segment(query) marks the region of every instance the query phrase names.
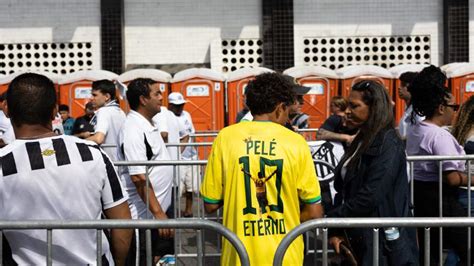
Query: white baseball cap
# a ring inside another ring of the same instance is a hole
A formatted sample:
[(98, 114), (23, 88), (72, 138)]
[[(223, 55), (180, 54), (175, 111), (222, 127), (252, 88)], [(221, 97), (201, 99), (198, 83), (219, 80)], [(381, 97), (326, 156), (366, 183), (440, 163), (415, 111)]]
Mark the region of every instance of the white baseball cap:
[(174, 93), (169, 94), (168, 99), (169, 103), (176, 105), (181, 105), (188, 102), (189, 101), (186, 101), (181, 93), (177, 92), (172, 92)]

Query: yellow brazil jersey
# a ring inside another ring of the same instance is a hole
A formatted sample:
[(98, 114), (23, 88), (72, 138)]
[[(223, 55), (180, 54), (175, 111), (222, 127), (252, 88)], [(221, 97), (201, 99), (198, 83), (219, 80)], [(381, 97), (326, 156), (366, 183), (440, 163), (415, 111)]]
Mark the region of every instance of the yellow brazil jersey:
[[(223, 202), (223, 224), (236, 234), (242, 241), (249, 254), (251, 265), (272, 265), (275, 251), (285, 234), (300, 224), (300, 201), (307, 203), (321, 203), (320, 189), (309, 148), (305, 140), (299, 135), (276, 123), (268, 122), (252, 121), (254, 122), (242, 122), (223, 129), (218, 135), (213, 144), (201, 190), (204, 201), (208, 203), (216, 203)], [(303, 240), (300, 236), (290, 247), (286, 253), (284, 260), (284, 265), (303, 265)], [(241, 265), (238, 256), (231, 244), (225, 240), (223, 245), (221, 265)]]

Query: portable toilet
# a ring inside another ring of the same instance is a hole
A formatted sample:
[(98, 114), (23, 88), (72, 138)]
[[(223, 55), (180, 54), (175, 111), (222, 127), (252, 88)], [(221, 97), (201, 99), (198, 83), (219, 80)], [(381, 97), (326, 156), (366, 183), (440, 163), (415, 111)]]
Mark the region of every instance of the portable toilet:
[(380, 67), (372, 65), (353, 65), (344, 67), (337, 70), (336, 72), (341, 80), (341, 96), (348, 97), (352, 87), (354, 84), (361, 80), (367, 79), (377, 81), (384, 85), (388, 92), (391, 98), (393, 97), (392, 74), (387, 69)]
[(51, 72), (37, 71), (20, 71), (18, 72), (13, 73), (6, 75), (1, 75), (0, 78), (0, 94), (5, 93), (8, 88), (8, 87), (12, 80), (21, 74), (26, 73), (34, 73), (43, 75), (49, 78), (54, 84), (57, 93), (58, 91), (58, 87), (59, 75)]
[(389, 69), (394, 79), (393, 83), (395, 103), (395, 117), (397, 124), (402, 116), (406, 108), (405, 103), (399, 96), (398, 91), (401, 85), (401, 81), (399, 79), (400, 75), (406, 72), (420, 72), (421, 70), (430, 65), (422, 64), (401, 64), (403, 65), (398, 65), (393, 67)]
[(440, 68), (441, 70), (446, 73), (453, 70), (454, 69), (459, 67), (460, 66), (465, 65), (470, 63), (466, 62), (453, 62), (440, 66)]
[[(133, 80), (139, 78), (148, 78), (153, 80), (159, 83), (160, 90), (162, 94), (163, 98), (163, 103), (162, 101), (163, 106), (167, 106), (168, 100), (168, 93), (170, 85), (169, 83), (171, 80), (171, 75), (164, 71), (156, 69), (135, 69), (123, 73), (117, 77), (117, 81), (126, 86)], [(124, 105), (123, 109), (127, 112), (129, 111), (128, 101), (123, 100)]]
[(119, 76), (112, 72), (104, 70), (86, 70), (84, 71), (79, 71), (65, 75), (59, 80), (59, 104), (64, 104), (69, 106), (71, 117), (78, 117), (83, 115), (85, 106), (90, 101), (92, 82), (103, 79), (114, 80)]
[(181, 92), (188, 102), (184, 108), (191, 115), (196, 131), (214, 131), (222, 129), (224, 126), (225, 115), (224, 110), (224, 85), (225, 77), (222, 73), (206, 68), (193, 68), (181, 71), (175, 74), (171, 81), (171, 88), (172, 92)]
[(455, 97), (456, 103), (461, 104), (465, 102), (470, 96), (474, 95), (474, 64), (463, 64), (456, 67), (451, 68), (446, 72), (450, 85), (451, 91), (454, 97)]
[(254, 68), (241, 68), (228, 74), (226, 90), (227, 108), (227, 120), (229, 125), (234, 124), (238, 112), (244, 108), (245, 96), (244, 98), (245, 89), (250, 80), (254, 79), (258, 75), (265, 73), (275, 72), (267, 68), (259, 67)]
[(294, 77), (299, 84), (311, 88), (303, 98), (305, 102), (301, 111), (309, 115), (309, 128), (319, 128), (330, 115), (330, 102), (332, 97), (337, 95), (338, 85), (338, 77), (335, 71), (331, 70), (331, 69), (319, 66), (302, 66), (298, 67), (293, 67), (286, 70), (282, 73)]

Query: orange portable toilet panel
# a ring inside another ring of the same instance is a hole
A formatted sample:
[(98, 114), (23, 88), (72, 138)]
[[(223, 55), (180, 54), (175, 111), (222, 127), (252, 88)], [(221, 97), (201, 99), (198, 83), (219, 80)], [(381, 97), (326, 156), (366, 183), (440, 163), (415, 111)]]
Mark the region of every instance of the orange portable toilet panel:
[(88, 70), (86, 71), (80, 71), (69, 74), (60, 79), (59, 84), (59, 100), (58, 104), (65, 104), (69, 106), (71, 116), (76, 118), (83, 115), (85, 106), (90, 100), (91, 94), (92, 82), (98, 80), (104, 79), (113, 80), (118, 77), (116, 74), (109, 71), (101, 70)]
[(452, 69), (447, 71), (447, 76), (450, 82), (451, 87), (451, 91), (454, 97), (455, 97), (456, 103), (461, 104), (465, 102), (468, 98), (474, 95), (474, 64), (464, 64)]
[(8, 88), (8, 87), (12, 80), (21, 74), (26, 73), (34, 73), (43, 75), (49, 78), (54, 84), (57, 93), (58, 91), (58, 87), (59, 75), (56, 74), (51, 72), (37, 71), (21, 71), (6, 75), (4, 75), (0, 76), (0, 94), (5, 93)]
[(238, 112), (244, 108), (244, 103), (245, 99), (244, 95), (246, 86), (250, 80), (263, 73), (269, 73), (274, 71), (267, 68), (259, 67), (254, 68), (242, 68), (232, 72), (228, 74), (226, 94), (227, 96), (227, 120), (229, 125), (234, 124)]
[(392, 74), (386, 69), (381, 67), (370, 65), (353, 65), (351, 66), (344, 67), (336, 71), (341, 79), (341, 96), (348, 97), (350, 92), (353, 85), (359, 81), (365, 79), (374, 80), (379, 82), (385, 86), (391, 98), (393, 95)]
[(309, 128), (319, 128), (330, 115), (330, 101), (333, 96), (337, 95), (338, 78), (335, 71), (330, 69), (318, 66), (302, 66), (300, 67), (295, 67), (285, 70), (283, 73), (288, 75), (294, 77), (299, 84), (311, 88), (306, 95), (303, 96), (304, 102), (302, 110), (305, 113), (309, 115)]
[[(118, 83), (127, 86), (133, 80), (139, 78), (148, 78), (153, 80), (159, 83), (160, 88), (163, 98), (162, 105), (167, 107), (168, 101), (168, 95), (170, 84), (171, 79), (171, 75), (164, 71), (156, 69), (134, 69), (123, 73), (117, 77)], [(128, 103), (125, 98), (121, 102), (121, 106), (124, 111), (127, 112), (130, 110)]]
[(214, 131), (222, 129), (224, 126), (224, 84), (225, 78), (223, 74), (206, 68), (192, 68), (176, 73), (171, 83), (172, 92), (181, 92), (187, 101), (184, 108), (191, 115), (196, 131)]
[(404, 100), (403, 100), (399, 97), (398, 90), (399, 89), (401, 85), (401, 81), (399, 79), (400, 75), (406, 72), (420, 72), (421, 70), (430, 65), (420, 64), (402, 64), (404, 65), (400, 65), (390, 68), (389, 70), (393, 76), (394, 80), (393, 85), (394, 90), (395, 108), (395, 117), (397, 126), (406, 108)]

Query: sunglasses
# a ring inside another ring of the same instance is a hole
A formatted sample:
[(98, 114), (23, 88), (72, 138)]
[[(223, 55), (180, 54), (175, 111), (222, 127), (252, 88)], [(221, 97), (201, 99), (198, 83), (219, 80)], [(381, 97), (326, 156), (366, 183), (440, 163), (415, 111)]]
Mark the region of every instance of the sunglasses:
[(459, 110), (460, 106), (459, 104), (442, 104), (445, 106), (453, 108), (454, 112), (457, 112)]

